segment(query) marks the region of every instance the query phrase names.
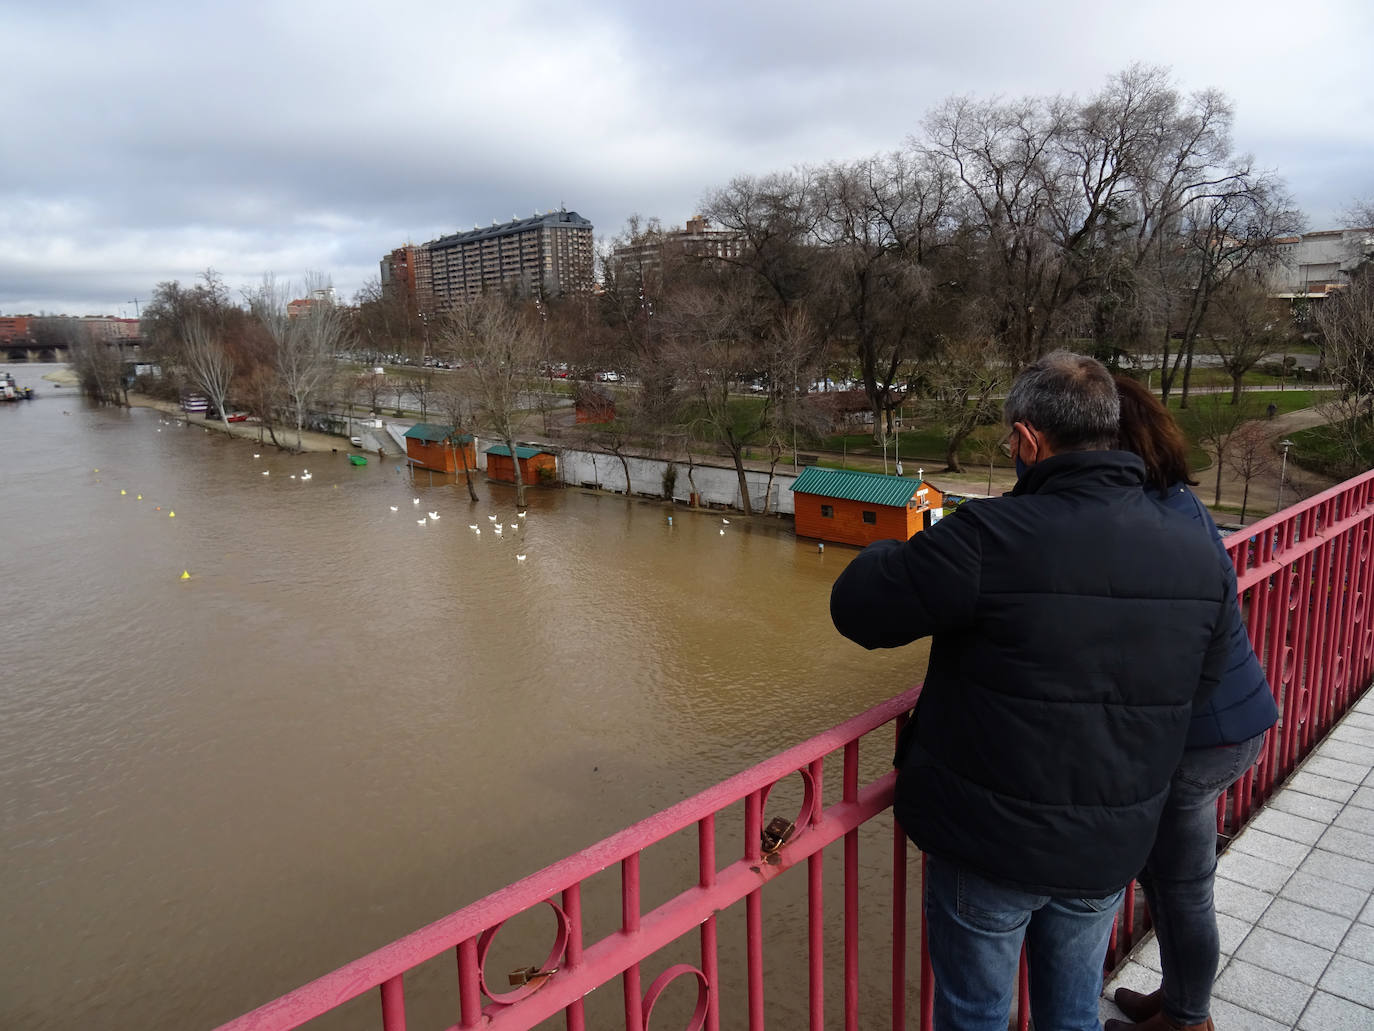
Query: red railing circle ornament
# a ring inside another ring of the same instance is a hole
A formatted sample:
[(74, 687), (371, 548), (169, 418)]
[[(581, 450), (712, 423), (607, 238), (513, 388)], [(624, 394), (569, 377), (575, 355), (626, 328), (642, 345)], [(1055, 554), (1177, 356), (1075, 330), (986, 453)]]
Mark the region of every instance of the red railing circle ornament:
[(1338, 654), (1333, 658), (1332, 669), (1332, 678), (1333, 698), (1344, 686), (1344, 678), (1345, 674), (1343, 657)]
[[(794, 826), (793, 836), (802, 833), (809, 824), (816, 807), (817, 799), (815, 783), (809, 769), (802, 767), (795, 772), (802, 778), (804, 789), (803, 799), (798, 813), (793, 822)], [(760, 810), (765, 812), (768, 798), (772, 790), (781, 780), (769, 785), (760, 792)]]
[(1295, 649), (1290, 645), (1285, 645), (1282, 650), (1280, 661), (1280, 682), (1285, 685), (1291, 684), (1295, 670)]
[(1304, 682), (1298, 689), (1298, 697), (1295, 717), (1299, 727), (1305, 726), (1311, 714), (1311, 704), (1313, 693)]
[(1357, 591), (1354, 598), (1352, 608), (1352, 626), (1358, 627), (1363, 622), (1365, 603), (1365, 595), (1363, 591)]
[(709, 982), (702, 971), (688, 964), (677, 964), (666, 969), (652, 982), (642, 1001), (642, 1020), (645, 1031), (650, 1027), (651, 1014), (658, 999), (669, 983), (682, 976), (691, 975), (697, 979), (697, 1004), (684, 1031), (700, 1031), (704, 1027), (707, 1015), (710, 991)]
[(1304, 597), (1304, 586), (1300, 581), (1299, 577), (1293, 575), (1290, 579), (1288, 606), (1289, 611), (1296, 611), (1300, 606)]
[(479, 938), (477, 947), (479, 984), (482, 992), (494, 1002), (503, 1005), (513, 1004), (530, 996), (547, 982), (563, 959), (570, 937), (570, 924), (565, 912), (550, 899), (544, 901), (555, 914), (557, 929), (555, 940), (546, 960), (537, 970), (529, 973), (525, 983), (507, 992), (497, 992), (490, 989), (485, 970), (488, 953), (495, 938), (505, 921), (496, 924), (483, 931)]
[(1372, 628), (1365, 633), (1363, 652), (1363, 658), (1370, 659), (1374, 654), (1374, 628)]

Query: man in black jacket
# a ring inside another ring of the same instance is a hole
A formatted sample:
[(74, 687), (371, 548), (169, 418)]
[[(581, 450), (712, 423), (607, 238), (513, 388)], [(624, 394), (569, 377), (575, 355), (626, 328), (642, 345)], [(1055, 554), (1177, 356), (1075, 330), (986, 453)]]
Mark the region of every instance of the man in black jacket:
[(1106, 945), (1122, 889), (1143, 866), (1187, 736), (1193, 706), (1213, 690), (1226, 657), (1227, 614), (1235, 603), (1216, 552), (1204, 536), (1147, 497), (1140, 458), (1114, 449), (1120, 407), (1112, 376), (1095, 360), (1061, 351), (1033, 363), (1014, 382), (1003, 408), (1019, 482), (1008, 496), (969, 503), (906, 542), (881, 541), (862, 551), (835, 582), (831, 599), (832, 619), (841, 633), (868, 648), (896, 647), (933, 634), (925, 687), (899, 748), (895, 814), (907, 835), (928, 855), (924, 905), (936, 978), (935, 1031), (1005, 1031), (1022, 940), (1029, 951), (1032, 1016), (1038, 1031), (1098, 1030), (1097, 1004)]

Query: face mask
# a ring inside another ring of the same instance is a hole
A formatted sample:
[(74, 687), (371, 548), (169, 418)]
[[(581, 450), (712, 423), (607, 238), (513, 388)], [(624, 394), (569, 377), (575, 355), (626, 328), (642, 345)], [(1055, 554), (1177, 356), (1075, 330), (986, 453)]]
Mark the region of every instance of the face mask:
[(1024, 477), (1030, 468), (1020, 457), (1018, 453), (1014, 461), (1016, 473), (1018, 480)]

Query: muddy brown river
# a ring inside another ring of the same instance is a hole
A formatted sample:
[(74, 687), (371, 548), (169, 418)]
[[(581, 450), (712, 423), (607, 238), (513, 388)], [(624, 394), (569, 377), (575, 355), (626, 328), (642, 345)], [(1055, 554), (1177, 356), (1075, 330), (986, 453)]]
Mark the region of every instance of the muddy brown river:
[[(481, 483), (476, 506), (453, 484), (411, 486), (394, 459), (352, 468), (341, 454), (291, 456), (171, 421), (154, 410), (95, 407), (39, 378), (55, 366), (13, 366), (37, 400), (0, 406), (0, 570), (5, 612), (0, 679), (0, 1028), (210, 1028), (893, 695), (920, 678), (924, 649), (868, 654), (838, 637), (827, 618), (828, 588), (853, 551), (796, 541), (788, 531), (686, 512), (577, 490), (532, 489), (525, 519), (518, 519), (510, 489)], [(457, 1018), (423, 983), (412, 991), (412, 1028)], [(774, 992), (784, 1015), (804, 1004), (804, 949), (797, 943), (798, 973)], [(338, 1020), (337, 1026), (378, 1026), (372, 1000)]]

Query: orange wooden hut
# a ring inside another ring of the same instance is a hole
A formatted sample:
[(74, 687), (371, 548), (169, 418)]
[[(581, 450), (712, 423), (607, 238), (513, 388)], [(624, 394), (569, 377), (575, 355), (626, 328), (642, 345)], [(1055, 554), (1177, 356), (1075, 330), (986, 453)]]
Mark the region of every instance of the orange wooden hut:
[[(516, 457), (520, 464), (522, 482), (526, 484), (540, 483), (544, 479), (556, 477), (556, 457), (553, 453), (538, 447), (516, 445)], [(497, 444), (486, 449), (487, 463), (487, 478), (499, 482), (514, 483), (515, 477), (510, 449), (505, 444)]]
[(939, 519), (942, 513), (943, 493), (924, 480), (874, 473), (813, 467), (804, 470), (793, 483), (796, 534), (800, 537), (863, 546), (881, 539), (907, 540)]
[(407, 454), (413, 466), (451, 474), (461, 473), (466, 459), (466, 469), (477, 470), (475, 443), (472, 434), (458, 434), (454, 427), (427, 423), (417, 423), (405, 433)]

